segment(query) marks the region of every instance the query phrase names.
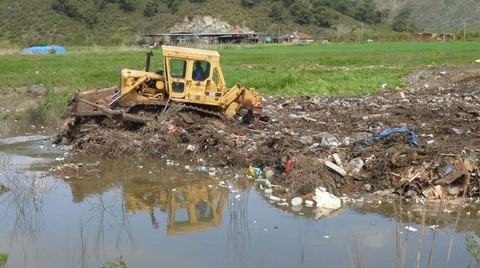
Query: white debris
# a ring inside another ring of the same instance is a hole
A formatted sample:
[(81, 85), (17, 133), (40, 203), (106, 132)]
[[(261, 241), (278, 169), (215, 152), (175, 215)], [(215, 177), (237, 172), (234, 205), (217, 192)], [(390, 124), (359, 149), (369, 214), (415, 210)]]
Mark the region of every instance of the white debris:
[(302, 204), (303, 200), (301, 197), (296, 197), (292, 199), (291, 202), (292, 206), (298, 206)]
[(412, 232), (416, 232), (419, 230), (415, 228), (410, 226), (405, 226), (405, 229)]
[(272, 195), (272, 196), (269, 197), (269, 199), (275, 202), (281, 201), (282, 199), (278, 197)]
[(341, 201), (339, 198), (332, 194), (326, 191), (326, 189), (322, 187), (319, 187), (315, 189), (315, 194), (314, 199), (318, 207), (330, 209), (337, 209), (341, 207)]
[(314, 204), (315, 203), (311, 200), (305, 200), (305, 205), (308, 207), (312, 207)]

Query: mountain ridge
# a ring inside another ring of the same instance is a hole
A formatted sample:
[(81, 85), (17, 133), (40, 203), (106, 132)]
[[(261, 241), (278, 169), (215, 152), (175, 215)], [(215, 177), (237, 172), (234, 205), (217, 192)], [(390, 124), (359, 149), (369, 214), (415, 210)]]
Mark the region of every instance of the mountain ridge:
[[(404, 8), (411, 7), (411, 12), (407, 19), (416, 23), (419, 30), (444, 32), (461, 31), (464, 23), (469, 30), (480, 26), (475, 16), (480, 10), (480, 4), (473, 0), (441, 0), (437, 2), (429, 0), (336, 0), (229, 0), (53, 0), (37, 0), (34, 4), (25, 0), (0, 0), (0, 17), (4, 23), (0, 30), (0, 47), (9, 47), (21, 45), (49, 44), (53, 43), (79, 45), (131, 44), (140, 41), (142, 34), (169, 32), (174, 25), (190, 16), (210, 16), (234, 26), (238, 26), (275, 35), (297, 30), (305, 32), (317, 38), (333, 35), (340, 41), (354, 40), (363, 24), (367, 33), (379, 35), (383, 32), (391, 32), (391, 22)], [(390, 11), (387, 16), (386, 9)]]

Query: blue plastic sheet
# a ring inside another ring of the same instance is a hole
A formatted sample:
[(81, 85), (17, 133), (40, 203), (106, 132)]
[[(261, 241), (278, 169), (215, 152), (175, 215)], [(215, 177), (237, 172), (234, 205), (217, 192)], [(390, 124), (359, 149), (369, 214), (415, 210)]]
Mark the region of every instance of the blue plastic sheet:
[(23, 49), (21, 53), (24, 54), (48, 54), (53, 52), (59, 54), (67, 53), (65, 48), (61, 46), (54, 45), (52, 46), (37, 46), (26, 48)]
[(393, 133), (406, 133), (408, 134), (408, 138), (412, 145), (416, 146), (414, 147), (419, 147), (419, 145), (416, 137), (413, 131), (413, 130), (410, 129), (406, 127), (397, 127), (393, 128), (389, 128), (382, 131), (377, 135), (373, 137), (369, 138), (362, 139), (359, 141), (367, 141), (365, 142), (375, 141), (383, 138)]

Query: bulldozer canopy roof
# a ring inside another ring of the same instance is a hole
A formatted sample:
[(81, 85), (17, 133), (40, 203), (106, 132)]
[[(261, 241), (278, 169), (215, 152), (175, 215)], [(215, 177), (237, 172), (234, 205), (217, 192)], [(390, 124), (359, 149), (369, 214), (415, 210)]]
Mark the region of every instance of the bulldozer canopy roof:
[(220, 56), (218, 52), (216, 51), (198, 49), (182, 47), (170, 46), (162, 46), (162, 50), (163, 56), (172, 57), (186, 58), (199, 59), (214, 59), (219, 60)]

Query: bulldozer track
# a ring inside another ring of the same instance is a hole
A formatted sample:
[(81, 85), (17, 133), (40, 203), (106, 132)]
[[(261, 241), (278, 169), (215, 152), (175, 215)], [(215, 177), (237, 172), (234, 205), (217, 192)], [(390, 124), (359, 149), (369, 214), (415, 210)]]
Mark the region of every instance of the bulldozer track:
[(214, 111), (207, 109), (195, 106), (184, 104), (183, 103), (181, 104), (182, 110), (190, 110), (198, 112), (215, 116), (223, 119), (224, 117), (225, 116), (221, 113), (217, 111)]

